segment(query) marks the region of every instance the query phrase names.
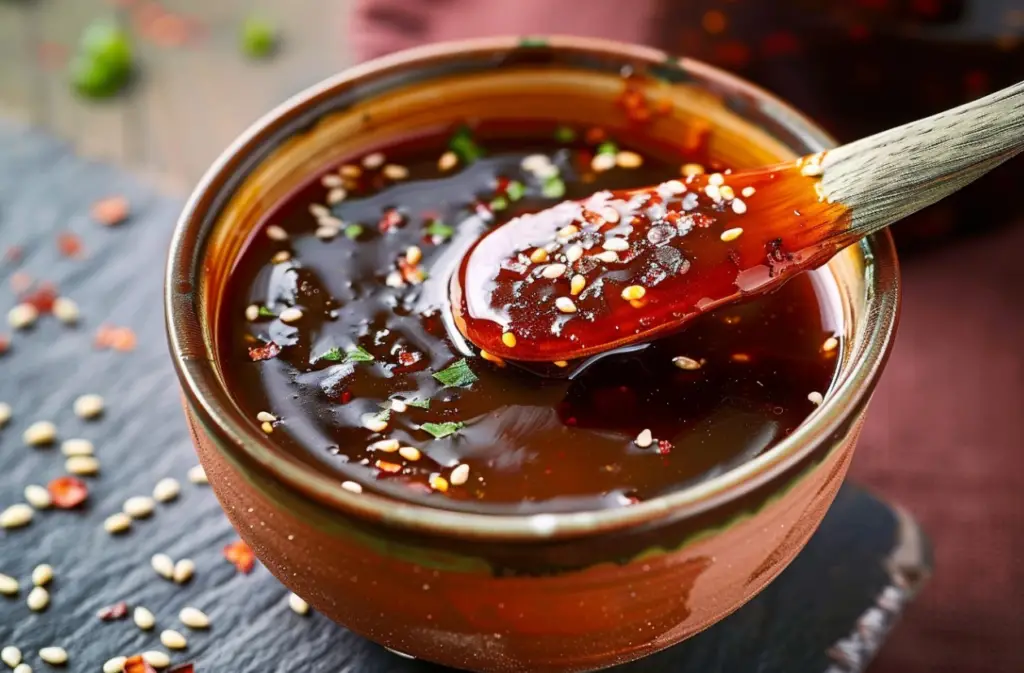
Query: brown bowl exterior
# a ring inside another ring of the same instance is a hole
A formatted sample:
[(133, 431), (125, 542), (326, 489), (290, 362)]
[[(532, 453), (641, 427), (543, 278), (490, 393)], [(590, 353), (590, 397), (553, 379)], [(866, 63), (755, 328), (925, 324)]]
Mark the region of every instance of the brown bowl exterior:
[(497, 673), (590, 671), (635, 659), (681, 641), (723, 618), (755, 595), (792, 561), (820, 523), (846, 474), (869, 397), (887, 355), (895, 327), (899, 280), (890, 239), (883, 235), (843, 252), (829, 264), (841, 296), (845, 329), (839, 374), (824, 404), (798, 431), (761, 457), (705, 484), (620, 511), (517, 517), (469, 515), (391, 502), (370, 494), (355, 495), (277, 450), (237, 408), (218, 373), (215, 333), (222, 286), (260, 211), (298, 180), (337, 156), (395, 133), (485, 115), (546, 117), (613, 128), (627, 123), (616, 101), (622, 88), (621, 67), (650, 75), (654, 93), (673, 103), (673, 115), (650, 126), (650, 135), (669, 140), (709, 127), (712, 152), (741, 168), (823, 149), (830, 141), (812, 124), (765, 93), (704, 65), (671, 59), (656, 51), (599, 41), (553, 38), (544, 41), (501, 39), (438, 46), (385, 59), (313, 88), (257, 123), (212, 169), (184, 212), (172, 247), (167, 290), (168, 328), (193, 437), (212, 486), (233, 525), (277, 578), (339, 624), (397, 651), (466, 670)]

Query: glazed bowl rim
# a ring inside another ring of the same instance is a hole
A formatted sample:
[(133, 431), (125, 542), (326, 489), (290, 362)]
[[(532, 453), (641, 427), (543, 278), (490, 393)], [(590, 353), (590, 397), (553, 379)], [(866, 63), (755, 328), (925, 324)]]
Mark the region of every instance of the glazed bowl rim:
[[(860, 409), (872, 391), (893, 343), (899, 299), (899, 275), (893, 242), (887, 231), (861, 242), (865, 266), (869, 308), (864, 312), (870, 328), (864, 357), (843, 367), (840, 383), (796, 430), (759, 456), (706, 481), (623, 508), (544, 514), (487, 514), (458, 512), (366, 492), (356, 494), (340, 487), (340, 480), (275, 447), (266, 434), (231, 408), (231, 395), (220, 383), (212, 358), (187, 357), (184, 346), (203, 333), (199, 310), (181, 311), (180, 282), (193, 283), (201, 268), (203, 241), (198, 240), (212, 196), (224, 191), (225, 176), (242, 159), (254, 152), (271, 132), (290, 123), (290, 115), (341, 92), (349, 86), (431, 59), (448, 59), (516, 50), (528, 40), (542, 40), (547, 48), (652, 63), (674, 61), (683, 70), (770, 106), (772, 118), (816, 152), (836, 144), (813, 122), (769, 92), (713, 66), (687, 58), (675, 59), (656, 49), (601, 39), (559, 36), (532, 37), (512, 36), (454, 41), (413, 48), (350, 67), (294, 95), (253, 123), (218, 157), (193, 190), (176, 224), (169, 252), (164, 291), (166, 325), (172, 358), (187, 403), (221, 439), (212, 443), (222, 452), (230, 446), (283, 484), (329, 508), (368, 521), (414, 532), (467, 539), (518, 542), (580, 537), (693, 516), (735, 499), (765, 484), (800, 461), (842, 427), (843, 421)], [(195, 306), (195, 295), (190, 292), (186, 301)]]

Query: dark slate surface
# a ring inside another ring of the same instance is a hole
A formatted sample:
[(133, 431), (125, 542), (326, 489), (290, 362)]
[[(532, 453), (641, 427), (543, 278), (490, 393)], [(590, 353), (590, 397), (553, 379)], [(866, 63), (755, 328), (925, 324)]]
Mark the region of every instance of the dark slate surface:
[[(32, 331), (13, 334), (11, 351), (0, 359), (0, 399), (14, 406), (14, 420), (0, 432), (0, 509), (20, 500), (26, 483), (43, 484), (64, 472), (59, 448), (27, 448), (20, 434), (34, 419), (56, 422), (61, 438), (84, 437), (94, 440), (103, 470), (83, 511), (39, 511), (29, 528), (0, 532), (0, 571), (23, 581), (18, 598), (0, 598), (0, 646), (16, 644), (37, 671), (50, 669), (35, 655), (40, 646), (61, 645), (70, 652), (69, 671), (97, 671), (108, 657), (160, 648), (158, 632), (173, 627), (189, 636), (189, 651), (173, 655), (176, 662), (195, 660), (200, 673), (292, 672), (409, 673), (440, 672), (440, 667), (401, 659), (316, 615), (303, 618), (288, 610), (285, 589), (261, 567), (244, 577), (221, 557), (221, 547), (236, 538), (208, 487), (189, 484), (185, 474), (195, 461), (178, 403), (177, 388), (166, 351), (161, 310), (161, 283), (165, 249), (180, 205), (114, 168), (77, 159), (55, 140), (0, 121), (0, 256), (8, 246), (21, 246), (24, 258), (18, 265), (0, 261), (0, 313), (4, 316), (14, 301), (7, 287), (15, 269), (55, 283), (83, 308), (81, 326), (71, 329), (46, 316)], [(848, 484), (808, 547), (772, 586), (736, 614), (685, 644), (615, 671), (812, 673), (858, 671), (865, 665), (926, 573), (928, 547), (909, 520), (901, 520), (887, 504)], [(157, 479), (176, 476), (184, 487), (179, 501), (161, 506), (150, 520), (135, 523), (131, 533), (114, 539), (102, 530), (101, 522), (131, 495), (150, 494)], [(98, 608), (120, 600), (146, 606), (157, 615), (157, 629), (142, 633), (129, 620), (103, 624), (93, 616)], [(93, 200), (118, 193), (130, 198), (134, 216), (123, 226), (108, 230), (88, 220)], [(182, 587), (156, 577), (147, 560), (156, 552), (194, 559), (198, 568), (192, 583)], [(134, 353), (96, 352), (91, 342), (100, 323), (131, 326), (140, 340)], [(50, 608), (43, 614), (31, 613), (25, 604), (33, 566), (48, 562), (56, 569)], [(102, 394), (108, 403), (105, 417), (92, 423), (76, 419), (70, 408), (75, 397), (88, 391)], [(176, 622), (178, 610), (189, 604), (209, 613), (214, 626), (207, 632), (191, 633)], [(60, 258), (56, 234), (71, 231), (83, 239), (87, 255), (82, 261)]]

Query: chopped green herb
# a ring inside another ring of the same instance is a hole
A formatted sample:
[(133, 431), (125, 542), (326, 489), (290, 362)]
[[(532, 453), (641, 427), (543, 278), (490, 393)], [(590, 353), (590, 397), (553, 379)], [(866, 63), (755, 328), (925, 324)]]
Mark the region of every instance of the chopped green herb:
[(563, 180), (559, 176), (554, 176), (547, 179), (542, 188), (542, 195), (547, 198), (560, 198), (564, 196), (566, 191), (566, 186)]
[(433, 377), (447, 387), (467, 387), (479, 379), (473, 372), (468, 365), (468, 361), (464, 358), (457, 361), (442, 371), (434, 373)]
[(618, 147), (614, 142), (610, 141), (604, 141), (597, 147), (596, 152), (598, 155), (605, 154), (611, 154), (613, 155), (618, 153)]
[(443, 423), (425, 423), (420, 426), (421, 429), (433, 435), (435, 439), (440, 439), (455, 434), (464, 427), (464, 423), (460, 422), (445, 422)]
[(558, 126), (555, 131), (555, 138), (557, 142), (564, 143), (568, 143), (573, 142), (576, 138), (576, 132), (573, 128), (566, 126)]
[(470, 163), (482, 157), (484, 153), (483, 149), (476, 143), (472, 136), (470, 129), (466, 126), (461, 126), (455, 133), (449, 141), (449, 148), (459, 156), (463, 163)]
[(357, 345), (345, 353), (345, 362), (369, 362), (374, 360), (374, 356), (364, 349)]
[(324, 361), (339, 362), (345, 359), (345, 352), (340, 349), (341, 348), (334, 347), (314, 359), (315, 362), (320, 361)]
[(509, 204), (508, 199), (502, 196), (498, 196), (491, 201), (489, 205), (492, 211), (496, 212), (507, 208)]
[(258, 317), (276, 317), (276, 314), (269, 308), (265, 306), (258, 306)]
[(381, 421), (385, 422), (389, 421), (391, 412), (389, 408), (383, 410), (375, 415), (374, 418)]
[(263, 58), (271, 55), (277, 46), (278, 36), (276, 27), (266, 20), (260, 17), (253, 16), (244, 20), (241, 29), (241, 46), (244, 54), (252, 58)]
[(440, 220), (434, 219), (429, 224), (426, 229), (426, 233), (431, 236), (446, 239), (451, 238), (454, 234), (454, 229)]
[(94, 98), (103, 98), (112, 96), (120, 92), (127, 84), (132, 73), (134, 60), (132, 47), (128, 32), (112, 21), (99, 20), (90, 24), (81, 35), (78, 53), (73, 58), (70, 65), (70, 79), (77, 91), (83, 95)]
[(506, 187), (506, 195), (509, 200), (513, 202), (520, 200), (525, 194), (525, 186), (520, 182), (515, 180), (511, 180)]
[(519, 46), (525, 48), (534, 48), (545, 47), (549, 44), (547, 38), (543, 37), (522, 37), (519, 42)]
[(346, 237), (352, 240), (356, 240), (364, 231), (364, 226), (357, 224), (349, 224), (344, 228), (343, 232)]
[(404, 400), (406, 405), (425, 409), (429, 409), (431, 401), (429, 398), (423, 398), (418, 397), (410, 399)]

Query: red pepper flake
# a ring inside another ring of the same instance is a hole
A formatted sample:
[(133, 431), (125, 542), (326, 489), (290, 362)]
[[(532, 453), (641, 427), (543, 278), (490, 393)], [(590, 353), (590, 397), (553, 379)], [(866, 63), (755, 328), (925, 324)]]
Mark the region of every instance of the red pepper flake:
[(55, 70), (63, 68), (68, 59), (69, 50), (66, 46), (55, 42), (44, 41), (39, 43), (36, 49), (36, 53), (37, 61), (42, 68), (46, 70)]
[(255, 557), (249, 545), (242, 540), (238, 540), (225, 546), (223, 550), (224, 557), (235, 566), (238, 570), (244, 574), (248, 574), (254, 569)]
[(72, 476), (63, 476), (54, 479), (48, 483), (47, 489), (51, 497), (53, 506), (62, 509), (72, 509), (82, 504), (87, 498), (89, 493), (87, 485), (81, 480)]
[(142, 657), (141, 655), (134, 655), (126, 660), (123, 671), (126, 673), (157, 673)]
[(400, 227), (404, 221), (402, 214), (396, 208), (391, 208), (386, 210), (385, 210), (381, 218), (378, 223), (378, 228), (381, 233), (388, 233), (391, 229)]
[(23, 249), (19, 246), (9, 246), (6, 250), (4, 256), (4, 261), (13, 264), (20, 262), (23, 256)]
[(657, 450), (660, 455), (668, 455), (671, 451), (673, 447), (672, 443), (667, 440), (658, 440), (657, 446), (658, 446)]
[(9, 349), (10, 340), (8, 336), (0, 333), (0, 356), (4, 355)]
[(155, 44), (162, 47), (177, 47), (186, 44), (189, 40), (191, 31), (189, 21), (183, 17), (169, 12), (155, 13), (139, 26), (140, 32)]
[(77, 258), (82, 256), (84, 248), (80, 238), (75, 234), (68, 232), (63, 232), (58, 235), (57, 241), (60, 254), (66, 257), (73, 258)]
[(34, 306), (41, 315), (52, 311), (53, 305), (58, 295), (56, 286), (51, 283), (41, 283), (34, 291), (21, 297), (23, 302)]
[(121, 352), (128, 352), (134, 350), (137, 343), (137, 339), (135, 333), (130, 328), (107, 325), (101, 325), (97, 330), (94, 340), (94, 346), (101, 350), (109, 348)]
[(592, 127), (585, 132), (585, 142), (590, 145), (595, 145), (599, 144), (607, 139), (607, 132), (603, 129), (599, 127)]
[(281, 351), (281, 347), (273, 341), (271, 341), (262, 346), (253, 346), (248, 349), (249, 356), (252, 361), (263, 361), (275, 358)]
[(91, 209), (91, 216), (97, 222), (106, 226), (114, 226), (120, 224), (128, 218), (130, 210), (129, 204), (126, 198), (122, 196), (112, 196), (100, 200), (94, 203)]
[(124, 619), (128, 613), (128, 604), (124, 601), (119, 602), (102, 608), (97, 612), (97, 617), (102, 621), (106, 622)]
[(391, 474), (397, 473), (402, 470), (402, 466), (388, 461), (378, 460), (375, 463), (375, 467), (383, 472)]
[(403, 279), (406, 283), (414, 285), (421, 284), (426, 278), (426, 274), (420, 266), (408, 263), (404, 257), (400, 257), (397, 263)]
[(418, 362), (422, 359), (422, 354), (418, 352), (403, 351), (398, 354), (398, 359), (401, 366), (410, 366)]
[(11, 276), (10, 283), (12, 292), (17, 295), (20, 295), (28, 290), (32, 285), (34, 281), (32, 277), (26, 272), (22, 271), (18, 271)]
[(168, 673), (194, 673), (194, 663), (186, 663), (174, 667), (169, 669)]

